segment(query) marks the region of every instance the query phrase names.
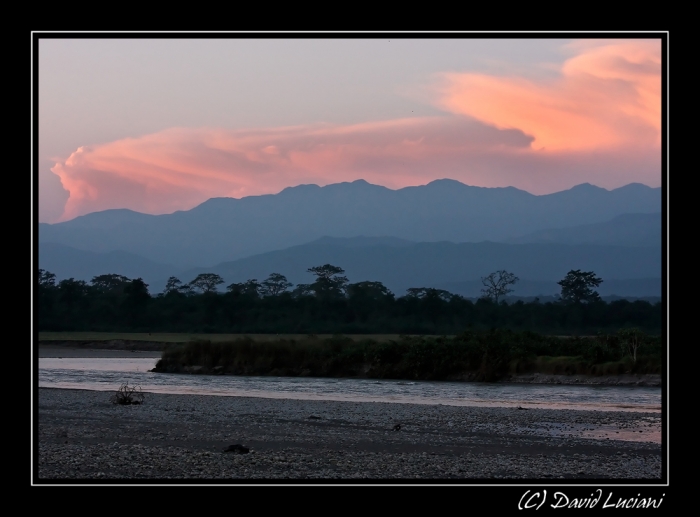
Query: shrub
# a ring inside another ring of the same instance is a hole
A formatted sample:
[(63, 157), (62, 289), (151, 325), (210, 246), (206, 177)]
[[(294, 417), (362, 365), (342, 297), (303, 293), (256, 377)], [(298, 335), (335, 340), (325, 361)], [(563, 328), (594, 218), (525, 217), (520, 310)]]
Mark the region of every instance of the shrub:
[(126, 405), (135, 405), (142, 404), (145, 399), (140, 387), (134, 386), (129, 386), (128, 383), (124, 383), (110, 399), (113, 404)]

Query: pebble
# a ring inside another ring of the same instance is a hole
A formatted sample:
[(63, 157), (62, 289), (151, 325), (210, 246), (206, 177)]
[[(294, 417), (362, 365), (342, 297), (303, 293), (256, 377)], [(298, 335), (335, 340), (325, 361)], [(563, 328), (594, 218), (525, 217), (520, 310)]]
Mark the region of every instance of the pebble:
[[(205, 479), (222, 481), (282, 479), (295, 480), (364, 479), (368, 480), (437, 479), (453, 482), (492, 479), (541, 480), (545, 478), (607, 480), (661, 480), (662, 449), (657, 437), (661, 427), (660, 413), (613, 412), (502, 408), (276, 399), (146, 393), (142, 406), (120, 406), (109, 403), (110, 392), (39, 388), (38, 478), (42, 481), (54, 480)], [(608, 432), (611, 428), (630, 428), (626, 440), (588, 437), (592, 431)], [(229, 454), (221, 452), (232, 443), (250, 448), (250, 454)], [(187, 420), (177, 414), (187, 407)], [(391, 431), (401, 421), (401, 432)]]

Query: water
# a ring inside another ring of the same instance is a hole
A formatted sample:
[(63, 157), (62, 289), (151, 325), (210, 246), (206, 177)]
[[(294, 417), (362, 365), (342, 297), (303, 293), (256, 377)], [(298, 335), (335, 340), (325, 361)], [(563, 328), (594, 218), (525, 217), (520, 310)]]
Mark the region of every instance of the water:
[(414, 381), (293, 377), (228, 376), (153, 373), (148, 371), (156, 365), (157, 358), (39, 358), (39, 387), (113, 391), (123, 384), (138, 385), (146, 392), (158, 393), (261, 397), (265, 398), (405, 403), (462, 406), (513, 407), (610, 411), (661, 412), (661, 388), (647, 387), (585, 386)]

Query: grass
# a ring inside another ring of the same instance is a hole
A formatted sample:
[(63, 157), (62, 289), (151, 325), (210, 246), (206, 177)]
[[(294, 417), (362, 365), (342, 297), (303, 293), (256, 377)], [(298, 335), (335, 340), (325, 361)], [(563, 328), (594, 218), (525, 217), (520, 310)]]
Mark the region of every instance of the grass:
[(659, 373), (661, 367), (660, 342), (652, 341), (646, 345), (648, 354), (638, 357), (637, 363), (613, 349), (601, 354), (599, 342), (594, 338), (570, 339), (549, 337), (527, 332), (493, 331), (463, 334), (455, 337), (406, 336), (378, 341), (369, 336), (338, 336), (327, 338), (305, 336), (297, 340), (274, 336), (264, 341), (255, 341), (251, 338), (215, 342), (211, 340), (191, 341), (167, 348), (156, 365), (156, 371), (175, 373), (181, 372), (253, 375), (384, 378), (426, 380), (471, 380), (494, 381), (510, 373), (537, 373), (599, 375), (625, 373)]
[(39, 342), (107, 342), (115, 340), (159, 343), (158, 347), (166, 346), (158, 370), (174, 372), (200, 367), (202, 373), (228, 373), (244, 375), (325, 376), (446, 380), (465, 376), (477, 380), (494, 380), (509, 373), (530, 373), (604, 375), (627, 373), (661, 373), (662, 340), (646, 335), (635, 364), (624, 352), (619, 339), (614, 336), (604, 342), (592, 337), (548, 336), (527, 332), (513, 332), (506, 330), (494, 330), (489, 332), (467, 332), (458, 336), (403, 336), (395, 334), (354, 335), (268, 334), (117, 333), (113, 332), (39, 332)]
[[(309, 340), (317, 339), (322, 341), (334, 337), (329, 334), (310, 335), (306, 334), (203, 334), (177, 333), (131, 333), (109, 332), (39, 332), (39, 341), (109, 341), (113, 340), (134, 341), (147, 341), (163, 343), (186, 343), (192, 341), (207, 340), (213, 343), (230, 342), (244, 338), (248, 338), (255, 342), (276, 342), (282, 340), (288, 341)], [(400, 339), (400, 334), (371, 334), (369, 335), (343, 335), (343, 337), (357, 341), (369, 339), (378, 342), (386, 342)]]
[(609, 361), (597, 364), (590, 360), (580, 356), (540, 356), (526, 360), (512, 360), (509, 365), (509, 373), (513, 374), (526, 373), (535, 373), (557, 375), (616, 375), (633, 373), (640, 374), (661, 374), (661, 363), (654, 358), (642, 357), (635, 364), (630, 356), (617, 361)]

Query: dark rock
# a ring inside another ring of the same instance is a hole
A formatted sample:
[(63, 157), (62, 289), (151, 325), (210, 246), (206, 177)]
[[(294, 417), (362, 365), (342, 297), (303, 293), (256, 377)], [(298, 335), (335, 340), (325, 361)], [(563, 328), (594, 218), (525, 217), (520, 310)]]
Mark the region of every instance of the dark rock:
[(312, 415), (307, 418), (312, 419), (316, 420), (321, 419), (321, 417), (313, 415)]
[(244, 454), (249, 453), (249, 448), (242, 446), (244, 445), (238, 444), (234, 444), (226, 448), (223, 452), (231, 452), (239, 454)]
[(396, 424), (393, 428), (394, 431), (399, 431), (401, 428), (401, 424)]

